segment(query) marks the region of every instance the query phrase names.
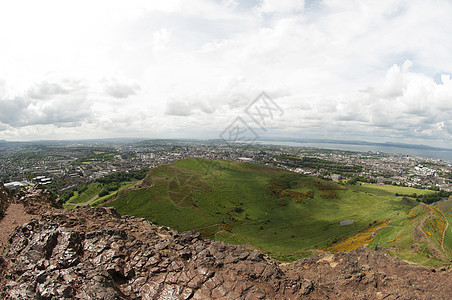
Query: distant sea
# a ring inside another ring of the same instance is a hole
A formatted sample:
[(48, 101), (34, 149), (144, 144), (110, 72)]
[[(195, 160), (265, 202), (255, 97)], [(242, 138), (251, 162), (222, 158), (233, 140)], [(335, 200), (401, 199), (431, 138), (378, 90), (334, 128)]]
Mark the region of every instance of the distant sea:
[(325, 149), (348, 151), (363, 152), (379, 152), (397, 154), (404, 154), (412, 156), (420, 156), (428, 158), (439, 159), (447, 162), (452, 163), (452, 150), (438, 150), (424, 149), (404, 148), (385, 146), (362, 145), (327, 143), (298, 142), (269, 141), (259, 141), (259, 143), (264, 144), (279, 145), (286, 146), (307, 147), (311, 147)]

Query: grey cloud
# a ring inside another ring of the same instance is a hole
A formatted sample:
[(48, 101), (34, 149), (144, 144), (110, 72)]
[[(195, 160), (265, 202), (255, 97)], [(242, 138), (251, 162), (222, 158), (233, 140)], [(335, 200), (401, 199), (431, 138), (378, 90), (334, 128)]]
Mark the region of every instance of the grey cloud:
[(4, 124), (8, 124), (13, 126), (23, 122), (24, 114), (25, 111), (30, 104), (30, 102), (20, 97), (12, 99), (0, 99), (0, 122)]
[(113, 82), (109, 82), (105, 85), (104, 90), (106, 94), (115, 98), (121, 98), (119, 99), (127, 98), (132, 95), (134, 95), (140, 90), (140, 86), (136, 84), (131, 85), (123, 84), (119, 83), (115, 81), (111, 81)]
[(5, 93), (6, 87), (6, 81), (1, 79), (0, 80), (0, 97), (3, 97)]
[(42, 124), (53, 124), (57, 126), (66, 126), (77, 123), (90, 117), (91, 113), (90, 108), (85, 98), (76, 97), (69, 99), (68, 98), (39, 101), (19, 97), (12, 99), (0, 99), (0, 123), (6, 124), (15, 127), (19, 127)]
[(192, 114), (192, 109), (193, 109), (192, 105), (191, 105), (186, 102), (174, 100), (167, 102), (165, 113), (165, 114), (169, 115), (180, 116), (188, 116)]
[(60, 127), (67, 126), (74, 126), (90, 118), (92, 114), (91, 107), (87, 97), (86, 88), (81, 82), (72, 80), (63, 80), (57, 83), (42, 82), (31, 87), (27, 91), (23, 96), (12, 98), (5, 97), (0, 99), (0, 123), (16, 128), (33, 125), (39, 125), (52, 124)]
[(44, 82), (40, 84), (33, 87), (29, 89), (28, 94), (29, 97), (35, 99), (47, 99), (55, 95), (63, 94), (67, 94), (69, 92), (68, 91), (64, 89), (60, 86), (61, 85)]
[(166, 105), (166, 109), (165, 113), (168, 115), (182, 116), (186, 116), (191, 115), (197, 112), (201, 112), (209, 114), (213, 113), (217, 110), (220, 103), (213, 100), (209, 97), (205, 97), (199, 96), (201, 97), (186, 98), (182, 100), (176, 99), (171, 99), (167, 101)]
[[(251, 88), (247, 90), (227, 85), (222, 87), (222, 91), (220, 92), (208, 94), (202, 94), (177, 97), (169, 99), (166, 103), (166, 109), (165, 114), (169, 115), (186, 116), (201, 112), (207, 114), (212, 114), (222, 110), (226, 112), (225, 110), (243, 110), (255, 100), (262, 92), (262, 90)], [(272, 99), (276, 99), (276, 96), (284, 96), (288, 94), (277, 90), (271, 90), (266, 94), (271, 95)]]
[(27, 94), (29, 98), (43, 100), (48, 99), (60, 95), (65, 95), (82, 91), (86, 89), (82, 82), (75, 80), (65, 79), (57, 83), (44, 81), (36, 84), (28, 90)]

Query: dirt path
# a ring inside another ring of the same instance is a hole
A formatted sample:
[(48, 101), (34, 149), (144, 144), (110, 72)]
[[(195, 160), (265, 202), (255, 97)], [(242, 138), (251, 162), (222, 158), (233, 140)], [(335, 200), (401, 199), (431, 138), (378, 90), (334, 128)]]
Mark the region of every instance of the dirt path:
[(27, 214), (24, 209), (23, 204), (10, 204), (5, 213), (4, 218), (0, 220), (0, 251), (4, 251), (3, 250), (7, 243), (9, 236), (14, 230), (18, 225), (21, 225), (29, 221), (33, 217), (38, 219), (39, 216)]

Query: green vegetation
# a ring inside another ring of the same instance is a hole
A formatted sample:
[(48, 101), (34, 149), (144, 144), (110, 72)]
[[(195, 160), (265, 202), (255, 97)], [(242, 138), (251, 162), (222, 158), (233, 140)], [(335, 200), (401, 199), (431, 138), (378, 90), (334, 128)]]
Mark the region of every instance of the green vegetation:
[(63, 202), (72, 203), (85, 203), (97, 196), (99, 197), (94, 202), (98, 204), (101, 203), (117, 192), (118, 190), (122, 189), (126, 186), (130, 186), (134, 183), (144, 178), (149, 170), (148, 168), (143, 168), (145, 169), (127, 172), (114, 172), (87, 185), (81, 185), (77, 187), (77, 190), (65, 192), (61, 197)]
[(284, 154), (275, 156), (275, 159), (290, 167), (297, 168), (306, 168), (313, 169), (317, 170), (324, 169), (328, 170), (328, 172), (341, 174), (348, 173), (353, 173), (360, 172), (363, 167), (356, 165), (351, 166), (332, 161), (311, 157), (298, 157)]
[(110, 191), (102, 196), (99, 193), (99, 197), (96, 199), (91, 203), (89, 204), (92, 206), (97, 206), (103, 203), (108, 200), (115, 195), (120, 191), (124, 189), (128, 188), (136, 184), (136, 181), (132, 181), (134, 182), (127, 182), (121, 183), (120, 187), (116, 190), (112, 191)]
[(69, 198), (68, 203), (82, 203), (87, 202), (97, 195), (101, 192), (103, 188), (101, 184), (96, 182), (95, 182), (85, 186), (81, 186), (79, 190), (75, 192), (73, 197)]
[(449, 256), (452, 260), (452, 214), (448, 213), (450, 214), (445, 214), (449, 222), (449, 226), (446, 232), (444, 242), (444, 247), (449, 250), (450, 255)]
[(84, 157), (77, 159), (74, 163), (79, 165), (84, 164), (90, 164), (94, 162), (99, 162), (112, 161), (114, 157), (115, 156), (120, 154), (119, 152), (113, 151), (90, 151), (92, 152), (88, 155)]
[(437, 202), (441, 200), (449, 197), (452, 193), (441, 190), (441, 191), (435, 193), (424, 195), (418, 196), (418, 200), (419, 198), (421, 202), (429, 204)]
[(102, 184), (112, 184), (129, 181), (136, 180), (140, 180), (144, 178), (149, 170), (148, 168), (145, 168), (141, 170), (136, 170), (128, 172), (115, 172), (107, 175), (102, 178), (95, 180), (98, 182)]
[(438, 204), (440, 205), (438, 205), (441, 210), (446, 213), (452, 213), (452, 197), (450, 197), (445, 201), (443, 201)]
[(68, 209), (72, 209), (76, 207), (76, 205), (73, 205), (63, 204), (63, 208)]
[(441, 246), (442, 233), (444, 230), (444, 219), (438, 211), (432, 207), (421, 204), (404, 213), (394, 214), (389, 224), (385, 227), (378, 231), (376, 238), (370, 244), (370, 248), (380, 244), (384, 247), (391, 247), (390, 253), (404, 259), (424, 265), (442, 265), (447, 260), (442, 251)]
[(373, 194), (387, 196), (402, 196), (409, 195), (411, 196), (415, 194), (416, 196), (421, 195), (433, 194), (435, 191), (424, 189), (419, 189), (411, 187), (407, 187), (390, 185), (381, 185), (370, 183), (361, 183), (353, 186), (349, 186), (350, 189), (352, 189)]
[[(416, 242), (411, 235), (414, 227), (421, 226), (421, 230), (426, 230), (420, 223), (427, 216), (435, 213), (427, 210), (423, 215), (419, 214), (411, 218), (419, 210), (423, 211), (423, 206), (393, 195), (403, 190), (386, 187), (382, 189), (372, 185), (367, 187), (379, 192), (384, 191), (387, 196), (374, 195), (367, 190), (359, 190), (367, 186), (347, 187), (300, 174), (256, 164), (220, 160), (184, 159), (170, 165), (162, 165), (151, 171), (145, 180), (153, 185), (149, 188), (131, 189), (119, 193), (112, 204), (120, 213), (144, 217), (155, 223), (172, 227), (179, 231), (196, 230), (202, 233), (205, 237), (237, 244), (253, 244), (276, 258), (284, 260), (292, 260), (307, 256), (312, 250), (325, 248), (349, 237), (376, 230), (376, 239), (367, 239), (372, 247), (381, 242), (384, 246), (394, 247), (394, 254), (412, 260), (426, 264), (433, 264), (441, 262), (428, 250), (434, 247), (438, 248), (437, 235), (426, 241), (424, 247), (424, 251), (416, 252), (409, 247)], [(354, 225), (339, 226), (340, 220), (353, 219)], [(397, 242), (391, 241), (397, 237)]]

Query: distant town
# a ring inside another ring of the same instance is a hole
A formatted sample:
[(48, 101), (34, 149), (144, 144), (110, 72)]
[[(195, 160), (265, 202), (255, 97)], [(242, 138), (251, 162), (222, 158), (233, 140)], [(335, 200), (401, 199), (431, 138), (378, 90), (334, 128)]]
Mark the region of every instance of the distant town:
[(162, 164), (168, 164), (187, 157), (241, 161), (263, 164), (329, 180), (350, 184), (358, 182), (367, 182), (443, 190), (448, 192), (452, 191), (452, 164), (441, 160), (415, 156), (377, 152), (356, 152), (303, 147), (239, 143), (227, 143), (223, 141), (176, 140), (146, 140), (148, 141), (119, 142), (101, 142), (28, 144), (23, 146), (5, 147), (0, 148), (0, 180), (11, 190), (15, 192), (35, 184), (41, 184), (60, 194), (79, 185), (88, 183), (114, 172), (129, 172), (133, 170), (151, 169)]

